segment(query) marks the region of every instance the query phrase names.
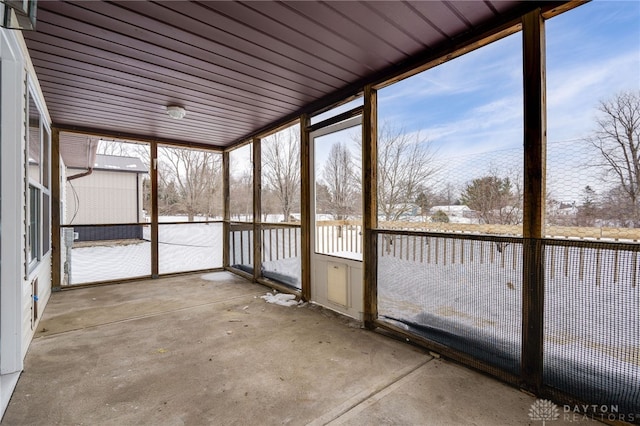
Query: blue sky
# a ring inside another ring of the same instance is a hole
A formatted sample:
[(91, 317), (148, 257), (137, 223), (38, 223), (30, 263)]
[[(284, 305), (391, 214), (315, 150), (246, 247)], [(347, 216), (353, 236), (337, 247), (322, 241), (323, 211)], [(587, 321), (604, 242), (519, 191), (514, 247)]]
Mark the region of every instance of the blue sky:
[[(461, 185), (483, 169), (500, 166), (505, 169), (517, 168), (521, 161), (522, 133), (522, 79), (521, 34), (517, 33), (437, 67), (402, 81), (379, 91), (379, 121), (389, 120), (402, 125), (409, 132), (418, 132), (432, 143), (442, 161), (449, 165), (456, 164), (457, 170), (450, 169), (446, 178)], [(640, 90), (640, 1), (601, 1), (597, 0), (546, 21), (549, 169), (549, 189), (557, 199), (574, 199), (587, 180), (594, 186), (604, 188), (592, 169), (584, 167), (589, 160), (589, 154), (583, 150), (583, 139), (593, 131), (598, 101), (609, 97), (623, 90)]]
[[(417, 132), (431, 144), (439, 159), (446, 167), (432, 184), (437, 191), (446, 183), (453, 183), (458, 196), (466, 182), (497, 168), (505, 174), (517, 175), (522, 166), (522, 86), (522, 38), (520, 32), (380, 90), (378, 94), (379, 122), (390, 121), (410, 133)], [(597, 103), (623, 90), (640, 90), (640, 0), (618, 1), (596, 0), (546, 21), (548, 160), (548, 190), (552, 197), (561, 201), (579, 201), (585, 184), (603, 192), (606, 188), (599, 173), (586, 165), (593, 161), (593, 154), (583, 140), (594, 130)], [(337, 134), (335, 138), (325, 137), (321, 146), (316, 149), (317, 160), (323, 161), (331, 145), (339, 139)], [(363, 103), (361, 99), (314, 118), (315, 122)]]
[[(379, 94), (379, 108), (380, 120), (391, 120), (402, 123), (408, 131), (420, 130), (440, 145), (443, 152), (461, 153), (459, 147), (469, 152), (481, 152), (519, 146), (521, 142), (522, 100), (522, 81), (521, 34), (517, 33), (449, 62), (381, 90)], [(592, 118), (598, 100), (623, 89), (640, 89), (640, 1), (594, 1), (547, 21), (547, 85), (549, 124), (549, 141), (571, 139), (588, 133), (588, 121)]]

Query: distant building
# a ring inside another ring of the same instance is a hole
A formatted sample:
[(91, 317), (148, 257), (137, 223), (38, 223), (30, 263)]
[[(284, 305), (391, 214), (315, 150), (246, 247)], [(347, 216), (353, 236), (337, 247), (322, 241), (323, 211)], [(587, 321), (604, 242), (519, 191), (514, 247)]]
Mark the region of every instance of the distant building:
[(473, 219), (477, 218), (477, 212), (471, 209), (465, 205), (444, 205), (442, 206), (434, 206), (430, 208), (429, 213), (430, 216), (435, 214), (436, 212), (441, 211), (445, 213), (450, 219), (454, 218), (467, 219)]
[[(143, 208), (143, 175), (148, 174), (148, 169), (139, 158), (97, 154), (92, 169), (68, 167), (66, 171), (65, 197), (65, 223), (72, 225), (119, 224), (133, 224), (145, 222), (145, 216)], [(77, 228), (82, 230), (76, 239), (81, 240), (139, 238), (139, 227), (120, 227), (123, 231), (116, 231), (117, 227), (108, 227), (109, 238), (97, 228)]]
[[(406, 219), (410, 219), (420, 215), (421, 209), (418, 205), (411, 203), (397, 203), (399, 204), (389, 205), (390, 204), (385, 205), (385, 211), (390, 211), (394, 215), (399, 215), (399, 220)], [(390, 206), (394, 206), (391, 209)]]

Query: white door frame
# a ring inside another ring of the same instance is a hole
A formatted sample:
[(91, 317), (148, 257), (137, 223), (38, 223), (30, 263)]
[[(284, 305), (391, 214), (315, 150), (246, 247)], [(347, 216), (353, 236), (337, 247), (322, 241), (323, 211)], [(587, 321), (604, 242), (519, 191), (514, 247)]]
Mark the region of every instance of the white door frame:
[[(316, 195), (315, 142), (317, 138), (362, 125), (362, 114), (350, 119), (327, 126), (310, 133), (310, 156), (309, 160), (310, 174), (310, 191), (312, 204), (311, 209), (310, 245), (311, 277), (311, 300), (317, 303), (357, 319), (362, 319), (363, 305), (363, 288), (362, 284), (363, 264), (362, 260), (353, 259), (316, 252)], [(329, 276), (332, 268), (336, 269), (346, 276), (347, 295), (345, 304), (336, 303), (331, 300)]]

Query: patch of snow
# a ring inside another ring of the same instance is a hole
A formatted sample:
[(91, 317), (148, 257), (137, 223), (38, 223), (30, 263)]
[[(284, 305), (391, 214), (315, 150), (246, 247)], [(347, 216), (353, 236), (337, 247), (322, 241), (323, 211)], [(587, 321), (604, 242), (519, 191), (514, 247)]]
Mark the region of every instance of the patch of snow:
[(292, 257), (283, 259), (279, 259), (271, 261), (263, 261), (262, 265), (265, 275), (270, 272), (279, 274), (290, 278), (291, 282), (290, 284), (299, 289), (301, 289), (301, 258), (299, 257)]
[(350, 251), (334, 251), (336, 252), (332, 252), (324, 253), (329, 255), (352, 260), (361, 261), (363, 260), (363, 256), (362, 253), (357, 253)]
[(274, 294), (269, 292), (264, 295), (260, 297), (268, 303), (275, 304), (288, 307), (293, 306), (299, 305), (302, 301), (296, 301), (295, 298), (296, 296), (292, 294), (278, 293)]
[[(446, 344), (456, 341), (482, 341), (497, 366), (519, 365), (522, 334), (522, 244), (508, 244), (500, 253), (492, 242), (423, 237), (415, 240), (406, 236), (394, 236), (392, 240), (379, 238), (378, 277), (378, 312), (381, 317), (427, 327), (439, 338), (447, 338)], [(602, 389), (607, 392), (602, 403), (623, 402), (622, 396), (613, 394), (616, 390), (633, 388), (640, 380), (640, 353), (637, 343), (640, 339), (640, 287), (637, 283), (640, 258), (633, 250), (611, 250), (592, 248), (546, 246), (545, 251), (545, 336), (544, 349), (545, 383), (569, 392), (586, 389), (583, 398), (594, 398), (588, 389)], [(502, 360), (505, 355), (513, 360)]]

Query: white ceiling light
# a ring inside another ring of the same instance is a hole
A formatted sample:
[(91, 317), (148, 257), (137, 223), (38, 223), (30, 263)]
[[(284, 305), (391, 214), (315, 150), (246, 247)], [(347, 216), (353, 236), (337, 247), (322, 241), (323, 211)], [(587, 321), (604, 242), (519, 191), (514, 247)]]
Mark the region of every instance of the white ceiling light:
[(186, 111), (183, 107), (174, 105), (170, 105), (166, 107), (166, 113), (171, 117), (175, 119), (181, 119), (186, 115)]

